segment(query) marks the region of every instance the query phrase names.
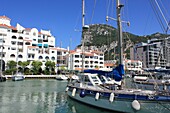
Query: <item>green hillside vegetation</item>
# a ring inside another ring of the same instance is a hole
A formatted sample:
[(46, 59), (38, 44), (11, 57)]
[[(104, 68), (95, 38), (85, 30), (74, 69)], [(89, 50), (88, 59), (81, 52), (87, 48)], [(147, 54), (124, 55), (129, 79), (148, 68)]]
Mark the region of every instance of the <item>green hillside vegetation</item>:
[[(89, 46), (94, 46), (101, 49), (102, 47), (107, 46), (108, 48), (110, 47), (112, 48), (108, 51), (105, 51), (105, 60), (113, 59), (114, 56), (116, 59), (117, 49), (117, 45), (115, 48), (113, 42), (117, 42), (117, 29), (109, 25), (103, 24), (92, 24), (94, 25), (90, 25), (88, 30), (84, 30), (83, 33), (83, 37), (87, 37), (85, 39), (85, 46), (91, 47)], [(132, 46), (135, 44), (142, 42), (147, 42), (148, 39), (157, 38), (164, 38), (168, 36), (169, 35), (159, 33), (155, 33), (151, 35), (144, 36), (140, 36), (127, 32), (123, 32), (123, 44), (124, 48), (129, 48), (124, 52), (128, 55), (125, 57), (130, 58), (130, 49), (129, 45)], [(114, 53), (115, 55), (111, 54), (114, 52), (114, 48), (116, 53)], [(80, 44), (79, 46), (81, 46)], [(112, 46), (114, 47), (111, 47)]]

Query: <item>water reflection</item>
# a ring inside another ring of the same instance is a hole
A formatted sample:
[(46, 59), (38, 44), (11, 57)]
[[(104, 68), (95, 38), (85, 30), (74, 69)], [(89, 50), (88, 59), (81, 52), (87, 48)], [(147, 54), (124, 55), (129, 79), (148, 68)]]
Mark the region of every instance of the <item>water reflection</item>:
[[(10, 80), (7, 80), (7, 82), (1, 82), (0, 85), (0, 113), (113, 113), (115, 112), (111, 112), (100, 109), (90, 106), (81, 103), (73, 100), (67, 97), (65, 90), (67, 84), (66, 82), (58, 81), (54, 79), (51, 80), (49, 79), (40, 80), (36, 79), (37, 80), (30, 79), (32, 80), (26, 80), (22, 81), (14, 82)], [(129, 84), (132, 82), (127, 82), (127, 86), (132, 86), (135, 84)], [(147, 88), (149, 88), (148, 85)]]
[(73, 100), (69, 98), (68, 99), (68, 104), (69, 112), (67, 113), (116, 113), (118, 112), (108, 111), (101, 109), (91, 106), (81, 103), (77, 101)]
[(62, 91), (66, 88), (66, 83), (60, 83), (55, 80), (28, 80), (16, 82), (13, 82), (9, 80), (9, 81), (2, 83), (0, 83), (0, 92), (1, 90), (0, 97), (0, 113), (54, 113), (56, 108), (56, 106), (61, 105), (60, 106), (64, 104), (66, 100), (65, 96), (65, 92)]

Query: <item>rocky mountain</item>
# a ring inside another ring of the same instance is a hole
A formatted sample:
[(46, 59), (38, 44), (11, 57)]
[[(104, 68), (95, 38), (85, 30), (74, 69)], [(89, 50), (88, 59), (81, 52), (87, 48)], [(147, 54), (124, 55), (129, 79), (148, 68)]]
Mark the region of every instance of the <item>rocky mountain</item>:
[[(101, 51), (105, 53), (105, 60), (109, 60), (117, 57), (118, 52), (117, 49), (117, 29), (109, 25), (103, 24), (93, 24), (89, 26), (89, 29), (83, 29), (83, 35), (81, 43), (82, 42), (84, 37), (84, 42), (85, 50), (89, 50), (89, 49)], [(130, 56), (130, 47), (137, 43), (142, 42), (147, 42), (148, 39), (155, 38), (163, 38), (168, 36), (165, 34), (157, 33), (150, 35), (144, 36), (140, 36), (127, 32), (123, 32), (123, 44), (124, 52), (126, 53), (126, 57), (129, 58)], [(82, 45), (82, 43), (78, 46), (78, 47)]]

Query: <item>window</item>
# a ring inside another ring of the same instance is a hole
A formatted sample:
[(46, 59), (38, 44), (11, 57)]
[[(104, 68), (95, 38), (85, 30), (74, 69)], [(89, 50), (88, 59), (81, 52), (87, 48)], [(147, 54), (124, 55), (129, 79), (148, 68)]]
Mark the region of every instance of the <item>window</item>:
[(88, 68), (90, 66), (86, 65), (85, 68)]
[(47, 56), (44, 58), (47, 60), (50, 58)]
[(100, 58), (100, 60), (103, 60), (103, 58)]
[(100, 64), (103, 64), (103, 62), (100, 62)]
[(16, 36), (12, 36), (12, 39), (17, 39), (17, 37)]
[(13, 54), (10, 55), (11, 58), (15, 58), (15, 55)]
[(32, 55), (28, 54), (28, 58), (32, 57), (30, 56)]
[(75, 58), (79, 58), (79, 55), (75, 55)]
[(55, 59), (54, 55), (52, 58), (51, 56), (51, 60), (55, 60)]
[(89, 58), (89, 56), (85, 56), (85, 58)]
[(23, 39), (23, 37), (19, 37), (18, 39)]
[(93, 62), (96, 63), (98, 63), (98, 61)]
[(57, 55), (61, 55), (61, 52), (59, 51), (57, 51)]
[(75, 60), (75, 63), (79, 63), (79, 60)]
[(26, 42), (25, 45), (30, 45), (30, 42)]
[(43, 59), (43, 57), (41, 56), (39, 56), (39, 59)]
[(11, 44), (14, 45), (16, 44), (16, 41), (11, 41)]
[(36, 36), (36, 32), (33, 32), (33, 36)]
[(11, 50), (16, 50), (16, 48), (11, 48)]
[(18, 58), (23, 58), (23, 56), (22, 55), (18, 55)]
[(79, 65), (75, 65), (74, 67), (79, 67)]

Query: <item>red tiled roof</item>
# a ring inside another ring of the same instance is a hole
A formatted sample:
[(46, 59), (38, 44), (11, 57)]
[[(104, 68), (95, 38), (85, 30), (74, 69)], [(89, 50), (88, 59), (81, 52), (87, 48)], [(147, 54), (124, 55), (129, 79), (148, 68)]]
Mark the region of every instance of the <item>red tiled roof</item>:
[(36, 46), (28, 46), (28, 48), (39, 48)]
[(104, 63), (104, 66), (114, 66), (116, 64), (110, 63)]
[(30, 31), (32, 29), (30, 28), (25, 28), (26, 31)]
[(15, 27), (6, 25), (7, 24), (0, 24), (0, 27), (5, 27), (10, 29), (17, 30)]
[(102, 53), (104, 52), (98, 51), (92, 51), (92, 53), (96, 53), (97, 54)]
[(3, 19), (11, 20), (11, 19), (4, 15), (5, 16), (0, 16), (0, 18), (5, 18)]
[(25, 40), (22, 41), (25, 41), (32, 42), (32, 40), (23, 39)]
[(94, 54), (90, 53), (85, 53), (86, 56), (94, 56)]

